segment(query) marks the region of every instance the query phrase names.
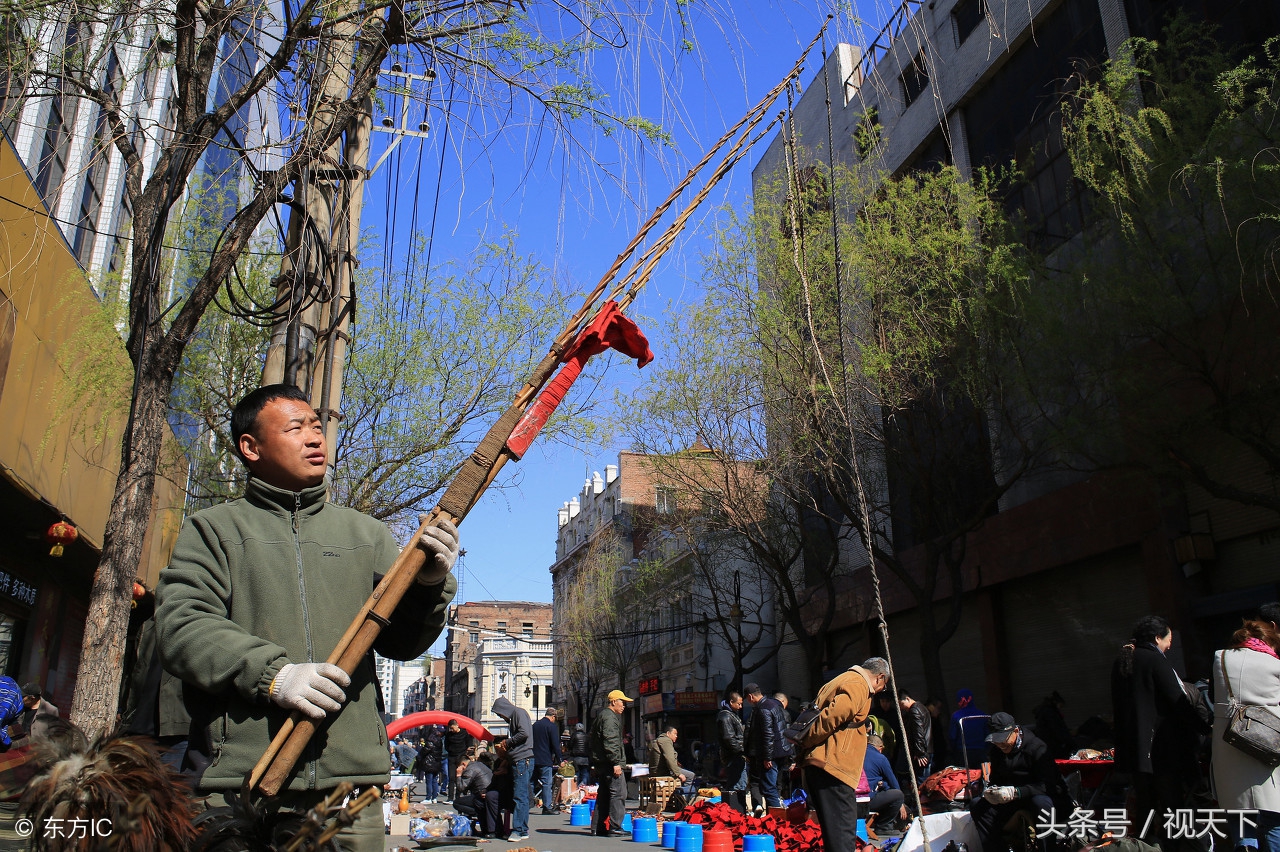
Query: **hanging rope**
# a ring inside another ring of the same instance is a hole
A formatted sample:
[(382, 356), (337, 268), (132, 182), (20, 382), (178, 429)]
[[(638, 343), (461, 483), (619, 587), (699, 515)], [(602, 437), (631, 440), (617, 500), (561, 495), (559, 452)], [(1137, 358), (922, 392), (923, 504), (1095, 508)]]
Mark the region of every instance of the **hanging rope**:
[[(889, 670), (889, 684), (910, 772), (910, 785), (917, 812), (924, 817), (915, 769), (915, 760), (906, 731), (905, 721), (897, 695), (897, 683), (875, 557), (876, 550), (869, 508), (860, 468), (855, 427), (846, 406), (851, 397), (848, 386), (848, 363), (845, 356), (843, 311), (837, 315), (839, 346), (842, 365), (840, 386), (843, 399), (835, 393), (836, 385), (827, 364), (814, 318), (811, 287), (804, 260), (801, 220), (798, 159), (793, 113), (783, 124), (783, 136), (789, 188), (788, 211), (791, 226), (792, 262), (801, 283), (805, 320), (826, 387), (830, 388), (832, 401), (850, 437), (850, 463), (861, 519), (861, 530), (872, 582), (874, 616), (879, 626)], [(841, 303), (838, 261), (840, 250), (836, 220), (834, 159), (832, 149), (831, 106), (824, 37), (823, 42), (824, 67), (822, 75), (827, 89), (828, 157), (833, 243), (837, 304)], [(922, 817), (920, 825), (925, 852), (931, 852)], [(792, 110), (788, 97), (788, 112)]]

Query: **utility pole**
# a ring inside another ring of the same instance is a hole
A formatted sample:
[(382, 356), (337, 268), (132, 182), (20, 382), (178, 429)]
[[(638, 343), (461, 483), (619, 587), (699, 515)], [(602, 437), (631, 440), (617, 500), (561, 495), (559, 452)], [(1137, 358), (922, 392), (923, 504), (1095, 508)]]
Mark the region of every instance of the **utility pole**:
[[(371, 120), (368, 100), (344, 130), (345, 139), (334, 142), (317, 161), (309, 165), (296, 183), (280, 276), (276, 278), (278, 312), (265, 362), (262, 384), (289, 383), (309, 392), (323, 422), (327, 438), (336, 437), (342, 363), (346, 346), (355, 247), (358, 243), (363, 187), (367, 169)], [(347, 1), (334, 11), (339, 21), (317, 51), (316, 85), (308, 104), (304, 136), (313, 127), (329, 127), (338, 108), (350, 98), (350, 78), (359, 27), (358, 5)], [(333, 465), (335, 440), (328, 441), (329, 464)]]
[[(368, 168), (373, 127), (371, 99), (367, 99), (346, 129), (343, 140), (334, 144), (296, 184), (280, 275), (276, 278), (278, 312), (264, 366), (262, 384), (289, 383), (307, 391), (324, 427), (329, 469), (334, 467), (341, 411), (342, 379), (353, 309), (353, 289), (360, 234), (363, 195), (367, 179), (383, 164), (405, 136), (428, 136), (424, 87), (435, 77), (430, 70), (424, 75), (408, 73), (396, 62), (386, 74), (401, 81), (387, 88), (402, 99), (398, 117), (385, 116), (377, 129), (395, 136), (373, 169)], [(338, 32), (325, 53), (329, 58), (320, 96), (309, 104), (308, 121), (322, 120), (349, 96), (349, 71), (354, 54), (354, 39)]]

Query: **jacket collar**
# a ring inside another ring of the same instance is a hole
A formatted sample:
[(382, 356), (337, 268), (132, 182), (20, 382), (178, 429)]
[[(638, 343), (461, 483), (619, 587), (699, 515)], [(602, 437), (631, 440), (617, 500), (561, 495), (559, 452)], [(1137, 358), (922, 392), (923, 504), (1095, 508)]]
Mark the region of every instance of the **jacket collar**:
[(246, 487), (245, 497), (251, 504), (277, 515), (288, 518), (297, 510), (301, 516), (309, 516), (317, 514), (326, 502), (328, 485), (327, 481), (298, 492), (291, 491), (271, 485), (256, 477), (251, 477)]

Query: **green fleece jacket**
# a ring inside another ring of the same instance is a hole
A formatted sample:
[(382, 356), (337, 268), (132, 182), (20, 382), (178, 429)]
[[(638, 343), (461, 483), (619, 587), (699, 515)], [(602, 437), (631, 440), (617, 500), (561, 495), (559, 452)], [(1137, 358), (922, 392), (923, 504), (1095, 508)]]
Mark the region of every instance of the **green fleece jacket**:
[[(243, 497), (193, 514), (183, 525), (169, 566), (162, 571), (157, 590), (157, 626), (163, 666), (186, 684), (186, 702), (192, 717), (192, 754), (201, 790), (238, 789), (289, 713), (268, 700), (272, 679), (285, 664), (326, 660), (400, 549), (385, 524), (361, 513), (327, 503), (324, 484), (296, 493), (276, 488), (252, 478)], [(357, 784), (386, 783), (390, 768), (386, 732), (379, 713), (380, 691), (371, 655), (354, 671), (343, 710), (323, 722), (288, 781), (289, 790), (328, 789), (345, 780)], [(375, 644), (375, 651), (389, 659), (410, 660), (424, 653), (441, 631), (457, 584), (451, 574), (439, 586), (412, 586)]]

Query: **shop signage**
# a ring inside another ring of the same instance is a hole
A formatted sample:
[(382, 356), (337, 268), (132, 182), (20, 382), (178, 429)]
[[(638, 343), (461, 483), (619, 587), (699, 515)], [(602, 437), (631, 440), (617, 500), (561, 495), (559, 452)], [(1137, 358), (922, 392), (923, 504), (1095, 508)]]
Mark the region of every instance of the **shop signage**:
[(673, 693), (675, 709), (677, 712), (684, 711), (697, 711), (714, 710), (718, 708), (717, 693), (713, 691), (687, 691)]
[(0, 594), (32, 607), (35, 602), (37, 591), (35, 587), (5, 572), (0, 571)]
[(647, 677), (639, 681), (638, 687), (638, 691), (641, 696), (645, 696), (661, 692), (661, 679), (658, 677)]
[(643, 697), (642, 706), (642, 714), (646, 716), (662, 714), (664, 708), (663, 703), (664, 694), (654, 694)]

